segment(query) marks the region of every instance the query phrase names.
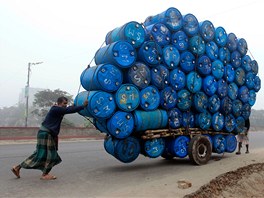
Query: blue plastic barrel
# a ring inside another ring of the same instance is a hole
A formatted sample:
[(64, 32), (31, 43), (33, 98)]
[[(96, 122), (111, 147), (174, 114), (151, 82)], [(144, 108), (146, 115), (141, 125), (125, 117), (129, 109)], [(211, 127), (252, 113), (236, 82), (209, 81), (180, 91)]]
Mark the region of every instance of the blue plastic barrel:
[(220, 99), (217, 94), (216, 94), (212, 95), (212, 96), (208, 98), (208, 107), (207, 109), (212, 113), (213, 113), (217, 112), (220, 108)]
[(194, 95), (193, 100), (194, 107), (196, 111), (197, 110), (199, 112), (203, 112), (207, 110), (208, 102), (208, 98), (206, 94), (204, 92), (200, 91), (198, 93), (197, 91)]
[(181, 127), (182, 125), (182, 121), (183, 117), (182, 116), (182, 112), (177, 108), (173, 108), (169, 110), (168, 109), (168, 113), (169, 125), (170, 127), (175, 129)]
[(211, 112), (205, 111), (204, 112), (196, 114), (196, 119), (195, 117), (196, 122), (196, 126), (204, 130), (208, 130), (211, 126), (212, 122), (212, 117), (210, 113)]
[(238, 40), (235, 34), (233, 33), (229, 33), (227, 36), (227, 48), (228, 48), (230, 52), (232, 52), (236, 50), (238, 45)]
[(249, 89), (254, 89), (255, 83), (254, 84), (255, 77), (256, 75), (252, 72), (247, 72), (245, 78), (245, 84), (248, 88)]
[(249, 55), (245, 55), (244, 57), (243, 55), (241, 62), (241, 66), (244, 70), (244, 71), (248, 72), (252, 70), (251, 66), (252, 67), (251, 61), (252, 61)]
[(144, 154), (149, 157), (152, 158), (156, 158), (160, 156), (162, 156), (160, 155), (164, 152), (165, 146), (165, 140), (162, 138), (153, 138), (155, 139), (146, 140), (144, 143)]
[(194, 70), (195, 64), (195, 57), (190, 51), (186, 51), (182, 53), (181, 52), (180, 59), (180, 66), (183, 72), (184, 71), (185, 73), (189, 73), (189, 72)]
[(107, 129), (106, 120), (102, 120), (96, 119), (94, 117), (93, 121), (93, 125), (97, 128), (96, 129), (103, 133), (109, 134), (109, 131)]
[(191, 111), (185, 111), (183, 112), (182, 113), (182, 118), (183, 116), (182, 122), (182, 126), (185, 127), (191, 128), (195, 127), (195, 114)]
[(160, 97), (159, 90), (154, 86), (150, 85), (140, 91), (140, 107), (144, 110), (146, 111), (155, 110), (157, 109), (160, 103)]
[[(75, 95), (74, 104), (76, 106), (83, 105), (84, 101), (88, 99), (89, 92), (87, 91), (82, 91), (78, 93), (76, 97)], [(83, 116), (92, 117), (91, 113), (89, 112), (87, 107), (85, 108), (77, 113), (79, 113), (79, 114)]]
[(150, 25), (158, 22), (166, 24), (167, 27), (172, 31), (177, 31), (181, 29), (183, 24), (182, 17), (182, 16), (181, 12), (177, 9), (173, 7), (171, 7), (169, 8), (163, 12), (156, 15), (147, 17), (144, 23), (145, 26), (149, 26)]
[(250, 90), (249, 93), (249, 98), (248, 102), (251, 107), (255, 104), (256, 100), (256, 94), (255, 90)]
[(140, 100), (139, 95), (139, 91), (137, 87), (135, 85), (131, 84), (122, 84), (115, 94), (115, 100), (116, 104), (119, 108), (121, 110), (125, 111), (130, 112), (134, 110), (139, 106)]
[(136, 110), (133, 112), (135, 124), (135, 130), (136, 132), (148, 130), (153, 129), (159, 129), (166, 128), (166, 127), (168, 123), (168, 118), (167, 111), (162, 109), (159, 109), (151, 111)]
[(201, 36), (200, 35), (196, 35), (192, 37), (189, 40), (189, 50), (195, 55), (201, 55), (205, 53), (205, 42)]
[(151, 67), (159, 65), (162, 60), (162, 49), (159, 45), (159, 44), (154, 41), (149, 40), (151, 41), (146, 41), (143, 43), (138, 51), (138, 59), (139, 61), (143, 61), (145, 63), (149, 66)]
[(257, 93), (260, 89), (261, 87), (261, 81), (259, 77), (260, 76), (255, 76), (254, 82), (255, 86), (254, 85), (254, 89)]
[(146, 87), (150, 84), (151, 80), (151, 75), (149, 67), (145, 64), (141, 62), (136, 62), (132, 67), (127, 70), (127, 72), (125, 72), (125, 76), (126, 76), (127, 83), (134, 84), (137, 88), (142, 89)]
[(177, 68), (172, 70), (171, 70), (169, 74), (169, 80), (170, 84), (174, 90), (178, 91), (179, 90), (183, 89), (185, 87), (186, 83), (186, 76), (185, 74), (181, 69)]
[(169, 69), (175, 69), (178, 65), (180, 61), (180, 54), (178, 50), (174, 45), (170, 44), (170, 45), (165, 46), (162, 51), (163, 51), (163, 61), (168, 68)]
[(190, 109), (192, 105), (192, 97), (191, 93), (187, 90), (185, 89), (180, 90), (177, 94), (177, 107), (182, 111), (186, 111)]
[(230, 134), (226, 136), (225, 135), (226, 143), (226, 149), (225, 151), (229, 153), (231, 153), (235, 151), (237, 147), (237, 140), (234, 134)]
[(188, 36), (186, 35), (184, 31), (181, 30), (176, 32), (171, 35), (171, 42), (178, 50), (182, 52), (183, 51), (187, 50), (188, 49), (188, 45), (189, 41)]
[(199, 72), (200, 75), (205, 76), (210, 74), (212, 70), (212, 65), (211, 61), (209, 57), (205, 55), (203, 55), (199, 57), (198, 60), (197, 67), (196, 67), (198, 72)]
[(235, 71), (234, 67), (230, 64), (228, 64), (224, 67), (225, 69), (223, 78), (229, 83), (233, 82), (235, 78)]
[(115, 66), (111, 64), (102, 64), (97, 66), (96, 66), (85, 69), (82, 73), (80, 78), (81, 84), (84, 89), (88, 91), (99, 90), (101, 90), (109, 92), (113, 92), (117, 90), (121, 85), (123, 81), (123, 74), (120, 69)]
[(221, 134), (216, 134), (218, 135), (215, 135), (212, 137), (213, 141), (213, 152), (220, 154), (225, 152), (226, 148), (226, 141), (225, 136)]
[(231, 55), (229, 49), (226, 47), (221, 47), (220, 49), (219, 47), (219, 52), (218, 56), (219, 60), (221, 60), (223, 63), (225, 65), (229, 63), (231, 59)]
[(110, 136), (106, 136), (104, 140), (104, 148), (107, 153), (113, 156), (114, 156), (115, 150), (115, 145), (114, 145), (116, 141), (114, 143), (112, 136), (108, 135)]
[(115, 157), (119, 160), (124, 163), (128, 163), (132, 162), (139, 156), (140, 152), (140, 145), (139, 141), (136, 137), (130, 136), (126, 138), (121, 140), (114, 140), (118, 142), (115, 143), (115, 153), (114, 157)]
[(84, 116), (91, 117), (99, 119), (106, 119), (110, 117), (114, 114), (116, 107), (116, 106), (113, 95), (111, 93), (102, 91), (93, 91), (87, 92), (89, 91), (85, 91), (81, 92), (75, 97), (74, 104), (78, 106), (78, 105), (82, 105), (87, 98), (89, 102), (87, 107), (85, 109), (80, 111), (79, 114)]
[(227, 96), (223, 98), (220, 100), (220, 112), (224, 114), (225, 116), (232, 112), (232, 100)]
[(239, 40), (238, 38), (238, 42), (237, 49), (238, 51), (241, 55), (242, 56), (246, 55), (248, 50), (248, 48), (246, 40), (244, 38), (240, 38)]
[(98, 50), (95, 55), (95, 61), (96, 65), (102, 64), (105, 63), (109, 63), (117, 66), (121, 68), (128, 68), (135, 63), (137, 54), (135, 48), (129, 43), (125, 41), (118, 41), (113, 43), (112, 43), (105, 46), (99, 49)]
[(132, 114), (128, 112), (118, 111), (116, 111), (113, 116), (109, 119), (107, 121), (107, 129), (109, 133), (110, 134), (116, 138), (121, 139), (127, 138), (133, 132), (134, 124), (134, 120)]
[(215, 36), (215, 30), (214, 26), (212, 22), (208, 20), (206, 20), (204, 21), (199, 23), (199, 30), (200, 34), (205, 41), (208, 42), (213, 40)]
[(252, 60), (250, 63), (251, 67), (251, 71), (256, 75), (258, 74), (258, 70), (259, 66), (258, 68), (258, 62), (256, 60)]
[(251, 112), (251, 107), (249, 103), (245, 103), (244, 105), (243, 103), (242, 112), (242, 116), (245, 120), (249, 119)]
[(217, 60), (213, 61), (212, 66), (212, 72), (213, 76), (217, 79), (221, 79), (224, 75), (224, 71), (225, 71), (223, 63), (219, 59), (215, 59)]
[(214, 76), (210, 75), (206, 76), (203, 80), (202, 87), (203, 85), (203, 90), (208, 96), (212, 96), (217, 90), (217, 82)]
[(136, 48), (140, 47), (145, 40), (146, 34), (144, 29), (142, 25), (139, 23), (135, 21), (131, 21), (125, 24), (120, 27), (118, 27), (107, 33), (105, 40), (107, 45), (114, 42), (119, 41), (126, 41), (133, 45), (132, 46)]
[(242, 109), (243, 105), (241, 101), (242, 100), (237, 99), (233, 101), (232, 104), (232, 114), (236, 117), (237, 117), (241, 116), (242, 112)]
[(238, 67), (240, 68), (235, 69), (235, 77), (234, 82), (239, 86), (240, 86), (244, 85), (246, 78), (246, 74), (243, 68), (242, 67)]
[(229, 114), (225, 116), (225, 121), (224, 130), (228, 132), (231, 132), (235, 129), (236, 125), (236, 119), (233, 114)]
[(191, 37), (192, 36), (196, 35), (198, 33), (199, 29), (199, 23), (197, 19), (193, 14), (189, 13), (183, 16), (183, 26), (182, 28), (187, 35)]
[(240, 133), (246, 132), (245, 131), (245, 120), (243, 116), (240, 116), (236, 118), (236, 123), (235, 132), (239, 134)]
[(147, 34), (149, 37), (149, 39), (151, 39), (155, 41), (162, 47), (166, 45), (170, 44), (171, 40), (171, 33), (170, 31), (165, 24), (161, 23), (156, 23), (145, 27)]
[(181, 135), (177, 137), (169, 140), (168, 141), (166, 145), (168, 148), (169, 153), (173, 155), (174, 157), (185, 158), (188, 154), (188, 147), (190, 140), (190, 138), (186, 136)]
[(227, 41), (227, 34), (225, 30), (222, 26), (220, 26), (216, 28), (215, 31), (215, 35), (214, 40), (219, 47), (224, 47), (226, 45)]
[(219, 112), (217, 112), (213, 114), (212, 117), (212, 126), (215, 131), (221, 131), (223, 128), (225, 124), (225, 118), (223, 114)]
[(247, 103), (249, 99), (249, 88), (248, 90), (247, 86), (241, 86), (240, 88), (239, 86), (238, 93), (238, 97), (243, 103)]
[(241, 65), (242, 57), (241, 59), (241, 54), (236, 50), (232, 52), (231, 55), (231, 64), (236, 68), (240, 67)]
[(228, 92), (228, 84), (224, 79), (220, 79), (219, 81), (218, 79), (217, 85), (218, 83), (217, 88), (217, 92), (216, 92), (219, 97), (219, 98), (223, 98), (223, 97), (227, 96)]
[(218, 52), (219, 54), (218, 49), (218, 48), (217, 44), (213, 41), (209, 41), (211, 42), (207, 42), (205, 48), (205, 52), (206, 54), (211, 60), (212, 61), (216, 60), (218, 57)]
[(170, 78), (169, 80), (170, 73), (168, 69), (163, 65), (159, 65), (153, 68), (151, 68), (151, 84), (155, 86), (159, 89), (163, 89), (169, 85), (169, 82)]
[(177, 98), (177, 93), (171, 86), (167, 86), (169, 87), (165, 87), (162, 91), (161, 89), (160, 96), (160, 103), (161, 107), (167, 110), (175, 107), (176, 106)]
[(238, 87), (236, 83), (233, 82), (228, 85), (228, 89), (227, 94), (231, 100), (235, 100), (237, 98), (238, 94)]
[(187, 81), (186, 85), (189, 91), (193, 93), (195, 93), (201, 90), (202, 84), (202, 78), (197, 72), (193, 71), (189, 73), (189, 75), (188, 73), (186, 77)]

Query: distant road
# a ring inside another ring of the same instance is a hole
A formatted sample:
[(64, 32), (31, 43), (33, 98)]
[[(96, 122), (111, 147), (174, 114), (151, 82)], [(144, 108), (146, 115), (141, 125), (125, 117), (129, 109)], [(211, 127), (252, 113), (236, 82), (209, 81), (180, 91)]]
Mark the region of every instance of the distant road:
[[(121, 163), (112, 156), (105, 152), (103, 145), (103, 140), (98, 140), (94, 141), (60, 142), (59, 148), (59, 152), (63, 162), (55, 167), (52, 171), (59, 179), (52, 181), (43, 181), (39, 180), (41, 172), (37, 170), (28, 170), (22, 169), (21, 174), (21, 179), (15, 179), (10, 170), (11, 166), (20, 162), (34, 151), (36, 144), (10, 144), (0, 145), (0, 173), (1, 177), (0, 182), (1, 189), (0, 197), (90, 197), (98, 197), (115, 191), (125, 187), (129, 187), (133, 188), (133, 186), (142, 185), (149, 180), (158, 180), (173, 174), (186, 173), (198, 167), (191, 165), (188, 158), (168, 161), (161, 158), (153, 159), (145, 157), (141, 155), (134, 162), (127, 164)], [(250, 149), (264, 148), (264, 133), (258, 133), (252, 132), (250, 135)], [(223, 156), (226, 158), (234, 158), (234, 153)], [(212, 160), (208, 163), (219, 163)], [(220, 156), (215, 154), (213, 155)]]

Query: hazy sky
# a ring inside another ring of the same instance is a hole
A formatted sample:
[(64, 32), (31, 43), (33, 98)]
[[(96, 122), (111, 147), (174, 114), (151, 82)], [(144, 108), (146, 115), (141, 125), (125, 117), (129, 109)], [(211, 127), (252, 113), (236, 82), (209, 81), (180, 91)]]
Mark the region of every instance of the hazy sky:
[[(259, 75), (262, 81), (264, 81), (264, 73), (263, 69), (264, 61), (264, 34), (263, 30), (264, 6), (264, 0), (224, 0), (220, 1), (208, 0), (124, 0), (113, 0), (109, 1), (97, 0), (93, 1), (81, 0), (0, 0), (0, 91), (1, 95), (0, 100), (0, 107), (7, 107), (17, 104), (20, 91), (25, 87), (27, 79), (27, 71), (28, 63), (43, 62), (42, 64), (31, 66), (32, 71), (30, 78), (30, 87), (50, 89), (60, 89), (68, 92), (74, 96), (77, 94), (80, 84), (80, 74), (92, 60), (96, 52), (104, 41), (106, 34), (113, 29), (131, 21), (144, 22), (148, 16), (155, 15), (164, 11), (170, 7), (175, 7), (184, 15), (190, 13), (194, 14), (197, 18), (199, 22), (206, 20), (210, 20), (215, 27), (223, 26), (228, 34), (232, 32), (238, 37), (246, 39), (249, 50), (248, 54), (259, 63)], [(257, 94), (257, 101), (252, 109), (264, 109), (264, 91), (262, 88)]]

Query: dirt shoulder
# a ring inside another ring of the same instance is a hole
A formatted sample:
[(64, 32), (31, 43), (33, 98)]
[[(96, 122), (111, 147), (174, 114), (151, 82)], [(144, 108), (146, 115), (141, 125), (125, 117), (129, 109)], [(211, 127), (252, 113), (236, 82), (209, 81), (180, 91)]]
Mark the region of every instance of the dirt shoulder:
[[(234, 153), (228, 154), (221, 158), (214, 156), (212, 158), (206, 165), (190, 167), (188, 171), (171, 172), (172, 174), (154, 181), (153, 180), (141, 185), (120, 189), (107, 195), (107, 197), (163, 197), (161, 198), (170, 197), (189, 198), (193, 197), (197, 198), (226, 197), (260, 197), (257, 195), (263, 194), (264, 185), (264, 149), (256, 149), (250, 151), (250, 154), (235, 155)], [(180, 182), (186, 182), (187, 187), (180, 186)]]

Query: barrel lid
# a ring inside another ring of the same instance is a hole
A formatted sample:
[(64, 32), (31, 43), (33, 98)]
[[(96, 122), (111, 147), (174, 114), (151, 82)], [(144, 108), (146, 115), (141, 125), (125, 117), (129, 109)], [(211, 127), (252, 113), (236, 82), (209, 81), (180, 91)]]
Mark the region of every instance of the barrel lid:
[(156, 158), (160, 156), (163, 152), (165, 148), (165, 142), (163, 138), (153, 138), (155, 139), (147, 140), (144, 142), (144, 150), (146, 155), (151, 158)]
[(188, 36), (193, 36), (197, 34), (199, 30), (199, 23), (197, 19), (193, 14), (189, 13), (183, 16), (183, 29)]
[(115, 96), (116, 103), (119, 108), (124, 111), (130, 112), (136, 109), (140, 103), (139, 92), (138, 88), (135, 85), (131, 84), (122, 84), (118, 90), (116, 91)]
[(168, 45), (163, 48), (163, 60), (166, 65), (169, 69), (173, 69), (177, 67), (180, 61), (180, 54), (177, 48), (173, 45)]
[(150, 83), (151, 81), (151, 77), (150, 70), (148, 66), (141, 62), (136, 62), (135, 64), (131, 66), (131, 68), (127, 71), (127, 75), (129, 82), (133, 84), (139, 88), (140, 89), (146, 88)]
[(128, 112), (118, 111), (107, 121), (107, 128), (110, 134), (115, 137), (119, 139), (123, 139), (128, 137), (133, 131), (134, 125), (134, 120), (132, 114)]
[[(116, 105), (112, 94), (107, 92), (101, 91), (94, 91), (92, 95), (89, 96), (89, 100), (88, 109), (92, 116), (99, 119), (106, 119), (113, 115), (114, 111), (115, 113)], [(91, 96), (91, 99), (90, 97)]]
[(140, 146), (139, 141), (137, 138), (130, 136), (126, 138), (118, 141), (115, 147), (115, 157), (120, 160), (120, 161), (125, 163), (129, 163), (133, 161), (139, 156), (140, 152)]
[(101, 68), (100, 66), (97, 74), (97, 78), (98, 82), (101, 86), (103, 90), (110, 92), (116, 91), (121, 85), (123, 81), (123, 74), (120, 69), (115, 66), (111, 64), (104, 64)]
[(200, 34), (205, 41), (208, 42), (213, 40), (215, 35), (215, 30), (214, 26), (212, 22), (208, 20), (204, 20), (206, 21), (200, 22), (199, 27)]
[(141, 108), (147, 111), (152, 110), (153, 110), (157, 109), (160, 103), (160, 94), (158, 89), (154, 86), (147, 86), (147, 87), (141, 90), (140, 93), (140, 104)]
[(130, 21), (124, 25), (124, 34), (126, 39), (132, 46), (136, 48), (140, 47), (145, 40), (146, 34), (146, 33), (142, 25), (139, 23), (135, 21)]
[(226, 45), (227, 41), (227, 34), (225, 30), (222, 26), (220, 26), (216, 28), (215, 31), (215, 35), (214, 40), (219, 47), (224, 47)]
[(176, 32), (171, 35), (171, 41), (172, 39), (171, 43), (180, 51), (183, 51), (188, 49), (188, 45), (189, 41), (188, 37), (185, 33), (185, 32), (181, 30)]
[(118, 41), (112, 44), (113, 45), (114, 45), (112, 50), (113, 56), (118, 66), (119, 66), (122, 68), (128, 68), (135, 63), (136, 59), (136, 55), (137, 55), (135, 48), (129, 43), (125, 41)]

